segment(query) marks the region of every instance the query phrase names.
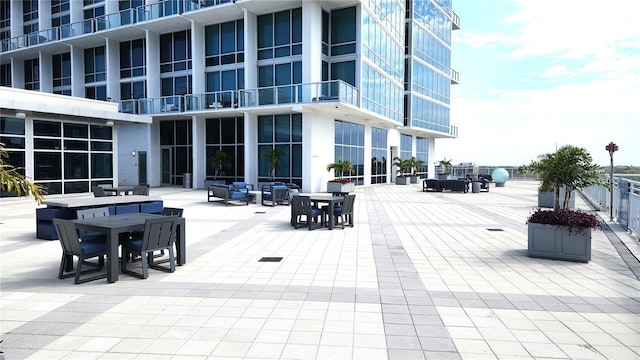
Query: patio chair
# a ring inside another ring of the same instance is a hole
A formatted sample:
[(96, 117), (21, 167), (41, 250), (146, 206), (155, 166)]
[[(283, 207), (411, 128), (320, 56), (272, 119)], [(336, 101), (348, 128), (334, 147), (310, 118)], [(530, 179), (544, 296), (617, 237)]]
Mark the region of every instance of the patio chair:
[[(289, 188), (285, 185), (269, 185), (265, 186), (261, 189), (262, 197), (261, 201), (262, 205), (273, 206), (280, 204), (289, 205), (289, 201), (288, 192)], [(271, 204), (265, 204), (265, 202), (269, 202)]]
[[(127, 268), (127, 261), (121, 261), (121, 268), (122, 272), (144, 279), (148, 278), (148, 267), (169, 272), (175, 272), (175, 265), (174, 244), (176, 235), (177, 217), (172, 216), (164, 218), (150, 219), (145, 220), (145, 229), (141, 239), (133, 239), (122, 244), (122, 253), (125, 258), (130, 256), (139, 255), (141, 259), (142, 269), (141, 273), (136, 272)], [(159, 265), (161, 262), (155, 263), (153, 253), (161, 250), (167, 250), (169, 258), (169, 267)]]
[[(295, 196), (291, 199), (292, 211), (292, 224), (296, 229), (302, 226), (307, 226), (309, 230), (312, 230), (324, 226), (323, 213), (321, 209), (312, 207), (310, 199), (308, 196)], [(302, 221), (303, 215), (306, 221)], [(320, 222), (318, 222), (318, 218), (320, 218)]]
[[(79, 219), (93, 218), (110, 216), (110, 212), (108, 207), (102, 207), (98, 208), (93, 208), (77, 210), (76, 213), (76, 217)], [(78, 231), (83, 241), (106, 241), (106, 234), (99, 232), (88, 232), (84, 230), (80, 230)]]
[[(354, 226), (353, 211), (354, 204), (355, 200), (355, 194), (344, 196), (342, 204), (334, 207), (334, 219), (336, 225), (341, 225), (341, 228), (344, 229), (345, 225), (352, 227)], [(324, 212), (323, 216), (328, 215), (329, 207), (323, 207)], [(328, 218), (324, 222), (329, 221)]]
[(134, 186), (132, 191), (133, 195), (141, 195), (148, 196), (149, 194), (149, 187), (146, 185), (136, 185), (138, 186)]
[(108, 196), (104, 190), (104, 189), (98, 186), (93, 186), (92, 189), (92, 191), (94, 195), (94, 197), (104, 197)]
[[(75, 224), (70, 220), (54, 218), (53, 222), (56, 229), (63, 252), (58, 277), (62, 279), (70, 277), (75, 277), (75, 284), (106, 278), (107, 274), (105, 272), (92, 276), (81, 278), (81, 275), (89, 272), (101, 270), (104, 266), (104, 259), (107, 254), (107, 245), (106, 241), (84, 241), (79, 236)], [(73, 272), (73, 264), (74, 256), (78, 257), (77, 264)], [(86, 260), (98, 257), (98, 264), (90, 262)], [(83, 266), (88, 266), (92, 268), (88, 270), (82, 270)]]

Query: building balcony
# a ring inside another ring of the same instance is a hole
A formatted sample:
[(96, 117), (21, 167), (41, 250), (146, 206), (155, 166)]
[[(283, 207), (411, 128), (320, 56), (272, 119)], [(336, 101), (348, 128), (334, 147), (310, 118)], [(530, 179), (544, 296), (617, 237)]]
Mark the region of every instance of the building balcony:
[(120, 101), (119, 112), (134, 114), (158, 115), (193, 112), (234, 110), (270, 106), (289, 106), (299, 104), (314, 104), (319, 106), (327, 104), (344, 103), (359, 107), (359, 90), (344, 81), (338, 80), (316, 83), (299, 84), (232, 91), (224, 91), (199, 94), (190, 94), (156, 98), (150, 98)]
[(460, 28), (460, 18), (456, 13), (452, 11), (452, 30), (459, 30)]
[(163, 17), (181, 14), (232, 2), (232, 0), (184, 0), (180, 1), (166, 0), (160, 2), (141, 6), (134, 9), (126, 9), (119, 12), (60, 26), (24, 35), (20, 35), (0, 41), (0, 53), (19, 50), (33, 46), (48, 43), (103, 31), (116, 29), (139, 23), (158, 19)]
[(459, 84), (459, 74), (456, 70), (452, 69), (450, 69), (451, 83), (452, 84)]

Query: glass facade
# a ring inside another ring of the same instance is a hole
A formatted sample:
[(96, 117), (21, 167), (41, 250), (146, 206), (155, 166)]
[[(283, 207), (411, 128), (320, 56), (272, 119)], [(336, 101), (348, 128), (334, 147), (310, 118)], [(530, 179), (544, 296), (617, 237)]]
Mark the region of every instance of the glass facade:
[(401, 134), (400, 145), (400, 150), (399, 157), (404, 160), (409, 159), (412, 157), (412, 136), (410, 135), (405, 134)]
[(405, 95), (405, 125), (446, 133), (450, 133), (450, 119), (451, 51), (452, 13), (450, 0), (433, 0), (429, 1), (407, 1), (407, 12), (411, 19), (406, 28), (407, 34), (406, 39), (407, 55), (408, 59), (405, 64), (406, 89), (411, 92)]
[[(401, 158), (416, 157), (428, 163), (428, 143), (435, 137), (453, 137), (450, 116), (452, 0), (363, 0), (356, 2), (320, 2), (322, 10), (306, 11), (307, 2), (290, 3), (291, 8), (283, 8), (285, 1), (269, 14), (261, 10), (255, 19), (227, 9), (259, 4), (259, 0), (241, 1), (232, 6), (227, 0), (118, 1), (117, 5), (105, 0), (26, 0), (21, 3), (2, 2), (0, 6), (0, 37), (12, 39), (10, 17), (17, 18), (26, 34), (34, 35), (37, 47), (24, 52), (19, 44), (9, 63), (0, 64), (0, 86), (11, 86), (12, 81), (32, 90), (44, 88), (57, 94), (71, 95), (72, 84), (83, 84), (78, 95), (93, 99), (107, 100), (107, 94), (120, 104), (120, 112), (154, 115), (153, 122), (160, 127), (161, 146), (170, 156), (168, 167), (172, 175), (165, 183), (181, 185), (183, 172), (201, 171), (191, 158), (209, 158), (219, 149), (234, 161), (226, 180), (243, 180), (246, 163), (256, 161), (260, 180), (270, 177), (268, 165), (261, 156), (272, 148), (283, 149), (286, 159), (276, 173), (277, 180), (302, 183), (302, 177), (302, 128), (302, 121), (325, 122), (319, 126), (335, 126), (334, 150), (336, 159), (341, 156), (355, 164), (351, 178), (358, 184), (388, 182), (390, 168), (389, 147), (398, 148)], [(39, 168), (40, 175), (59, 179), (59, 192), (73, 191), (95, 171), (103, 176), (100, 157), (91, 153), (91, 143), (64, 135), (64, 125), (59, 136), (33, 136), (38, 146), (39, 160), (60, 165), (60, 174), (47, 175)], [(71, 13), (78, 22), (57, 31), (76, 31), (70, 37), (83, 36), (71, 50), (60, 50), (61, 41), (38, 37), (39, 24), (50, 28), (69, 23)], [(258, 154), (245, 155), (244, 127), (257, 117), (258, 132)], [(201, 149), (192, 149), (191, 120), (206, 121), (206, 142)], [(321, 43), (316, 50), (303, 53), (303, 33), (317, 30)], [(341, 80), (354, 87), (344, 86), (338, 81), (321, 85), (303, 84), (303, 77), (323, 81)], [(75, 81), (71, 60), (78, 61), (79, 81)], [(21, 4), (21, 14), (10, 15), (11, 4)], [(111, 30), (88, 36), (93, 31), (108, 23)], [(365, 147), (364, 134), (370, 132), (372, 141), (370, 150)], [(308, 54), (314, 54), (313, 67), (303, 62)], [(251, 55), (251, 68), (244, 68), (246, 55)], [(212, 177), (212, 169), (207, 162), (203, 173)], [(304, 141), (328, 141), (312, 135)], [(307, 13), (318, 18), (302, 19)], [(51, 19), (38, 19), (39, 14), (44, 14)], [(365, 159), (370, 155), (371, 171)], [(153, 21), (139, 26), (131, 23)], [(357, 100), (346, 99), (345, 92)], [(26, 35), (22, 41), (30, 45)]]
[(245, 156), (244, 151), (244, 117), (231, 117), (227, 118), (222, 118), (206, 119), (206, 178), (214, 177), (214, 172), (215, 164), (213, 160), (217, 151), (221, 151), (225, 153), (227, 162), (218, 177), (228, 183), (235, 181), (244, 181), (244, 175)]
[(428, 150), (429, 138), (416, 137), (416, 153), (415, 157), (422, 162), (421, 166), (418, 168), (417, 173), (420, 178), (428, 178)]
[(44, 187), (48, 194), (77, 193), (89, 192), (92, 185), (104, 182), (113, 183), (113, 136), (111, 127), (68, 121), (59, 121), (40, 119), (34, 119), (33, 123), (34, 173), (34, 182)]
[(56, 94), (71, 95), (71, 58), (70, 53), (63, 53), (63, 54), (52, 55), (53, 69), (53, 92)]
[[(258, 166), (258, 181), (262, 182), (271, 181), (280, 181), (302, 185), (302, 114), (281, 114), (279, 115), (264, 115), (258, 117), (258, 152), (257, 156)], [(275, 172), (275, 178), (270, 176), (272, 170), (267, 158), (273, 149), (280, 149), (284, 154), (278, 167)]]
[(371, 129), (372, 144), (371, 147), (371, 183), (374, 184), (387, 183), (387, 130), (373, 127)]
[(174, 185), (183, 185), (183, 175), (186, 173), (192, 173), (193, 165), (193, 157), (192, 146), (193, 142), (192, 125), (192, 120), (165, 120), (160, 122), (160, 143), (161, 149), (169, 154), (168, 163), (162, 165), (163, 167), (162, 172), (170, 174), (164, 183)]
[(35, 59), (25, 60), (24, 65), (25, 90), (40, 90), (40, 73), (39, 58), (33, 58)]
[(365, 127), (363, 125), (337, 120), (335, 120), (335, 161), (338, 161), (341, 156), (345, 161), (349, 161), (353, 164), (353, 168), (350, 174), (344, 174), (343, 178), (351, 179), (357, 185), (364, 185), (364, 133)]
[(387, 117), (400, 123), (403, 123), (403, 85), (404, 41), (403, 31), (404, 5), (402, 1), (395, 1), (394, 5), (385, 6), (382, 1), (366, 1), (362, 9), (362, 61), (360, 86), (362, 97), (362, 107)]
[(102, 100), (106, 100), (106, 62), (105, 47), (101, 46), (95, 48), (85, 49), (84, 52), (85, 61), (84, 66), (85, 88), (85, 97), (91, 99)]

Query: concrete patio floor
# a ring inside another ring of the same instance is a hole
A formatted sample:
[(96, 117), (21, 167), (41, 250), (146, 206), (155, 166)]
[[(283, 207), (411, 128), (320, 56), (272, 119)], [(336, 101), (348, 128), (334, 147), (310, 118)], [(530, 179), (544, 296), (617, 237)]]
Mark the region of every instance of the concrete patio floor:
[[(73, 279), (58, 280), (57, 275), (61, 253), (59, 242), (35, 239), (35, 202), (31, 199), (0, 199), (0, 303), (1, 359), (171, 359), (636, 359), (640, 359), (640, 288), (637, 240), (612, 223), (610, 230), (592, 232), (592, 262), (582, 263), (527, 258), (526, 219), (537, 203), (536, 182), (509, 180), (503, 188), (492, 187), (489, 193), (424, 193), (419, 185), (384, 185), (356, 188), (355, 228), (328, 230), (293, 229), (289, 224), (289, 206), (230, 205), (207, 203), (205, 190), (174, 188), (151, 188), (150, 195), (162, 198), (167, 206), (185, 208), (187, 263), (171, 274), (152, 270), (145, 281), (121, 273), (118, 283), (108, 284), (105, 279), (74, 286)], [(258, 262), (261, 257), (283, 257), (282, 262)], [(577, 208), (588, 209), (584, 202), (578, 198)]]

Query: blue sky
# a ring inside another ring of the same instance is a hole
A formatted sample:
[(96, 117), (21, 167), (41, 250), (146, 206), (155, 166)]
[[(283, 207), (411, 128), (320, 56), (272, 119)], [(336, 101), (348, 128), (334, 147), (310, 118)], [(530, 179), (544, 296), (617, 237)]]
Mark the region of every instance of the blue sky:
[(609, 165), (609, 155), (604, 147), (613, 140), (621, 149), (614, 155), (614, 164), (640, 166), (640, 24), (635, 0), (586, 1), (582, 0), (454, 0), (453, 9), (461, 17), (461, 29), (453, 32), (452, 67), (460, 73), (460, 84), (451, 86), (451, 124), (459, 127), (458, 139), (436, 139), (435, 159), (451, 159), (452, 163), (473, 162), (479, 165), (519, 166), (566, 144), (587, 148), (598, 165)]

